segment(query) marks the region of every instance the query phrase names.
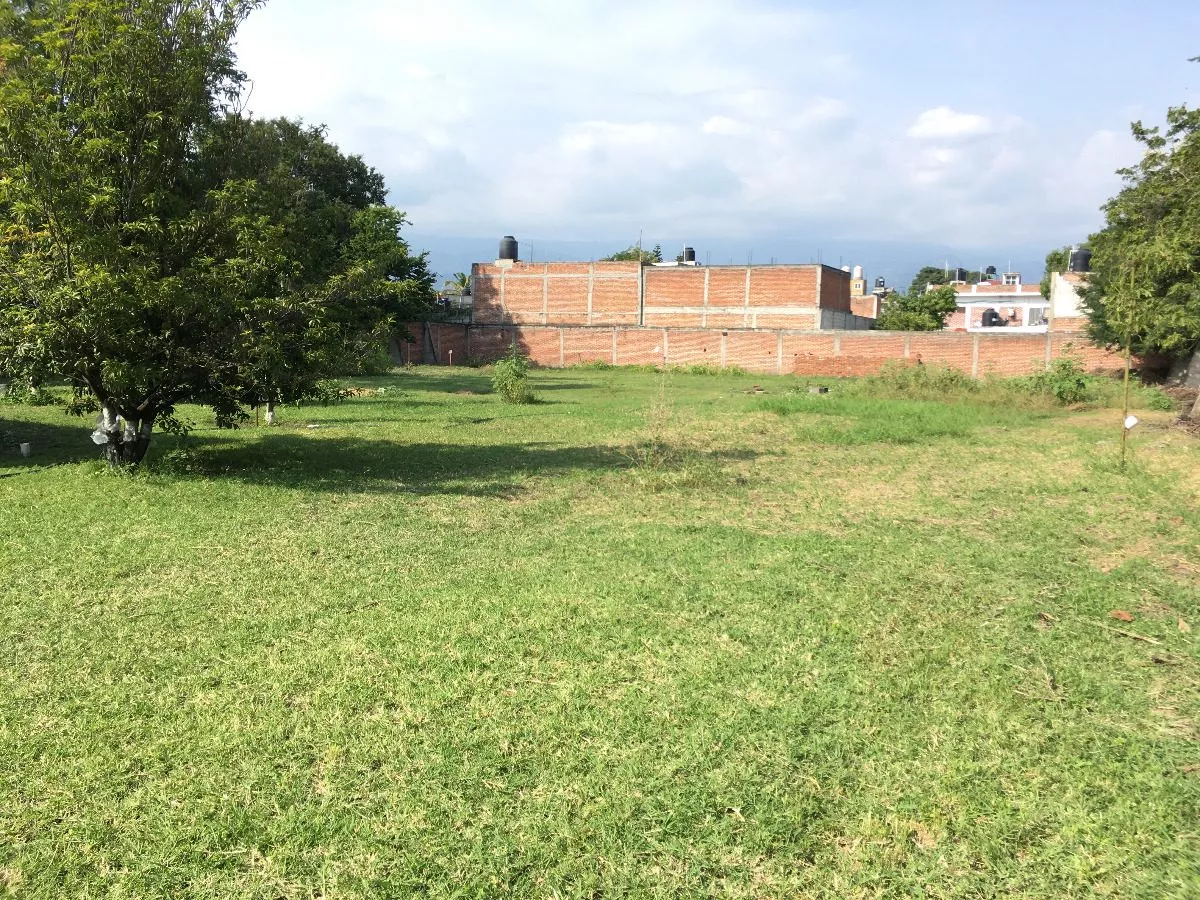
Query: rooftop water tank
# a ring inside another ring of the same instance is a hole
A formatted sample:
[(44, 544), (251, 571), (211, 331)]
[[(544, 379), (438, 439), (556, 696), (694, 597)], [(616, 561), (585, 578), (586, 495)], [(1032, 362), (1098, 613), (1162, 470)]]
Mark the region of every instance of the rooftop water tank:
[(696, 263), (696, 254), (694, 248), (689, 247), (685, 247), (683, 251), (683, 261), (686, 263)]
[(860, 280), (864, 278), (864, 270), (862, 266), (854, 266), (853, 269), (852, 275), (854, 279)]
[(498, 260), (505, 260), (514, 261), (518, 260), (518, 243), (515, 237), (507, 235), (500, 240)]
[(1087, 273), (1091, 271), (1092, 251), (1085, 249), (1076, 249), (1070, 256), (1069, 271), (1076, 273)]

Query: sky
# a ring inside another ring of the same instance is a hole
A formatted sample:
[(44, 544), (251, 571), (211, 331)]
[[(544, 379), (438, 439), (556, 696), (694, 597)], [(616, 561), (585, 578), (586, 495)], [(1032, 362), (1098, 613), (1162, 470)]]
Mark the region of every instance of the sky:
[(1121, 187), (1117, 171), (1140, 157), (1129, 122), (1161, 123), (1168, 106), (1200, 102), (1200, 17), (1200, 3), (1170, 0), (960, 0), (956, 2), (784, 2), (780, 0), (662, 0), (587, 2), (544, 0), (401, 2), (394, 0), (272, 0), (243, 24), (238, 40), (239, 63), (251, 80), (245, 103), (251, 113), (327, 125), (329, 139), (385, 174), (392, 204), (409, 214), (408, 238), (443, 276), (495, 257), (500, 236), (517, 235), (525, 259), (591, 259), (636, 243), (660, 244), (671, 257), (686, 243), (702, 262), (821, 262), (864, 265), (869, 273), (904, 283), (921, 264), (1016, 267), (1035, 281), (1047, 249), (1080, 241), (1103, 224), (1102, 204)]

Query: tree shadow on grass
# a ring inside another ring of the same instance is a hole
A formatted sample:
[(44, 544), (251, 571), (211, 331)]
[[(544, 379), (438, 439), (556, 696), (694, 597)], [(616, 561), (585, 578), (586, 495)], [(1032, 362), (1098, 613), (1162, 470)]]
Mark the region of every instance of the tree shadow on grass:
[[(424, 374), (396, 377), (396, 389), (406, 392), (423, 392), (453, 394), (468, 393), (476, 395), (488, 395), (493, 393), (490, 374), (467, 371), (458, 375), (430, 375)], [(595, 388), (595, 384), (576, 381), (568, 381), (548, 380), (544, 377), (539, 377), (540, 370), (533, 370), (530, 381), (535, 392), (570, 390), (584, 390)]]
[(566, 447), (545, 443), (486, 445), (475, 444), (421, 443), (276, 432), (249, 443), (218, 438), (192, 438), (177, 453), (167, 449), (147, 466), (150, 470), (179, 477), (234, 479), (253, 484), (274, 485), (303, 491), (465, 495), (487, 497), (509, 497), (519, 492), (521, 478), (559, 476), (581, 471), (612, 471), (629, 467), (629, 458), (616, 447)]
[[(583, 472), (611, 472), (631, 469), (637, 455), (628, 448), (600, 446), (572, 447), (549, 443), (495, 444), (410, 443), (381, 439), (274, 432), (251, 442), (216, 437), (191, 438), (182, 453), (159, 447), (162, 455), (150, 462), (148, 469), (177, 477), (233, 479), (249, 484), (271, 485), (308, 492), (415, 494), (435, 494), (510, 498), (522, 492), (522, 479), (534, 477), (561, 477)], [(716, 451), (706, 454), (719, 463), (756, 456), (752, 451)]]
[[(0, 478), (35, 471), (45, 467), (99, 458), (99, 452), (88, 436), (93, 427), (91, 420), (80, 418), (68, 418), (59, 410), (53, 410), (62, 420), (54, 423), (39, 421), (35, 418), (21, 418), (0, 414)], [(30, 443), (30, 454), (27, 458), (20, 454), (20, 443)]]

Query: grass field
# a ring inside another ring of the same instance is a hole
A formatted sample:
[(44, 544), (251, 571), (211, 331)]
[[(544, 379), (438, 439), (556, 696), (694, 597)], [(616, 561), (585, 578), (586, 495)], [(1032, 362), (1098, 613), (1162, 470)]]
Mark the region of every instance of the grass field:
[[(1126, 472), (1116, 466), (1119, 412), (966, 400), (908, 400), (835, 382), (828, 396), (809, 395), (797, 379), (588, 370), (534, 373), (540, 404), (503, 406), (481, 372), (425, 369), (355, 382), (374, 391), (332, 407), (283, 408), (279, 427), (217, 432), (199, 410), (191, 439), (158, 438), (149, 465), (134, 475), (111, 474), (94, 458), (86, 424), (52, 408), (0, 406), (0, 897), (788, 897), (1200, 897), (1200, 651), (1200, 440), (1169, 427), (1170, 413), (1144, 413)], [(27, 461), (11, 444), (32, 440)]]

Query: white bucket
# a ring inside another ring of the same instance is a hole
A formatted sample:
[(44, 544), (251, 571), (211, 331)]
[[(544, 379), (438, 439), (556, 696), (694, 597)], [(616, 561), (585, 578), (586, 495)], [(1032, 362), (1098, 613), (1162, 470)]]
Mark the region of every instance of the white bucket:
[(19, 449), (22, 457), (28, 458), (31, 453), (31, 444), (27, 442), (23, 442), (19, 444)]

